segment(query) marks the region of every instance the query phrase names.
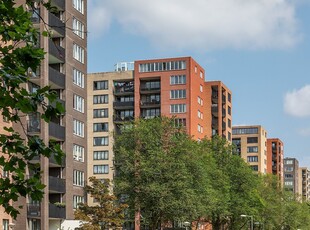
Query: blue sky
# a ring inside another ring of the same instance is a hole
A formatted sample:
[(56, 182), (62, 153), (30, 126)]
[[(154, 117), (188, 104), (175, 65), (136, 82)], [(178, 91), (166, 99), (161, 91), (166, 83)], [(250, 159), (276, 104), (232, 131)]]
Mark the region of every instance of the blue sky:
[(147, 0), (88, 0), (88, 72), (98, 72), (113, 71), (116, 62), (169, 57), (192, 56), (206, 71), (206, 80), (221, 80), (233, 91), (233, 125), (262, 125), (268, 131), (268, 137), (278, 137), (285, 143), (285, 157), (295, 157), (299, 160), (300, 166), (310, 167), (310, 0)]

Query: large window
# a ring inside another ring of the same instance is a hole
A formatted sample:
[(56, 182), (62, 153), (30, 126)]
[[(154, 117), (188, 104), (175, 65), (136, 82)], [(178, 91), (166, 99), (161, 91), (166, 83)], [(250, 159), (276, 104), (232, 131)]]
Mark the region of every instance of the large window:
[(109, 141), (108, 137), (94, 137), (93, 141), (93, 145), (96, 146), (108, 146), (109, 142)]
[(84, 98), (80, 97), (82, 96), (76, 95), (74, 93), (73, 102), (73, 108), (78, 111), (82, 113), (84, 113)]
[(93, 84), (93, 90), (104, 90), (108, 89), (108, 81), (106, 80), (102, 81), (94, 81)]
[(182, 70), (186, 69), (186, 61), (169, 61), (167, 62), (160, 62), (144, 63), (139, 65), (139, 72), (152, 72), (163, 71), (178, 70)]
[(108, 174), (109, 172), (109, 165), (105, 164), (106, 165), (94, 165), (93, 168), (93, 173), (96, 174)]
[(258, 156), (248, 156), (247, 158), (247, 162), (258, 162)]
[(84, 149), (85, 151), (84, 147), (74, 144), (73, 147), (73, 159), (76, 161), (84, 162)]
[(232, 135), (247, 134), (258, 134), (258, 128), (233, 128), (232, 133), (234, 134)]
[(73, 0), (73, 7), (78, 11), (83, 14), (84, 14), (84, 0)]
[(78, 208), (78, 204), (83, 203), (85, 202), (84, 197), (85, 196), (81, 196), (73, 195), (73, 208), (76, 209)]
[(107, 118), (108, 116), (108, 109), (106, 108), (104, 109), (94, 109), (93, 112), (93, 118)]
[(84, 39), (84, 24), (78, 20), (74, 17), (73, 18), (73, 32), (81, 38)]
[(107, 104), (108, 102), (108, 96), (107, 94), (105, 95), (94, 95), (93, 98), (93, 103), (96, 104)]
[(152, 108), (150, 109), (144, 109), (142, 112), (142, 117), (147, 118), (153, 118), (157, 116), (160, 116), (160, 108)]
[(84, 172), (77, 170), (73, 170), (73, 185), (78, 186), (82, 186), (83, 188), (84, 184), (84, 180), (85, 182), (84, 176)]
[(293, 164), (293, 160), (285, 160), (285, 164)]
[(108, 130), (108, 123), (106, 122), (102, 123), (94, 123), (93, 126), (93, 132), (107, 132)]
[(185, 84), (186, 84), (186, 75), (174, 75), (170, 76), (170, 85)]
[(2, 220), (3, 224), (3, 230), (9, 230), (9, 220), (8, 219), (4, 219)]
[(256, 146), (251, 146), (247, 147), (247, 152), (250, 153), (257, 153), (258, 151), (258, 147)]
[(258, 143), (258, 137), (247, 137), (247, 143)]
[(73, 122), (73, 134), (81, 137), (84, 137), (84, 123), (78, 120), (74, 119)]
[(173, 113), (185, 113), (186, 111), (186, 104), (174, 104), (170, 106), (170, 112)]
[(258, 171), (258, 165), (253, 165), (251, 166), (250, 166), (253, 171)]
[(186, 98), (186, 90), (184, 89), (180, 89), (182, 90), (171, 90), (170, 93), (170, 99), (181, 99)]
[(84, 49), (76, 44), (73, 44), (73, 58), (82, 63), (84, 63)]
[(82, 88), (84, 88), (84, 74), (80, 71), (74, 68), (73, 71), (73, 83), (78, 86)]
[(109, 158), (109, 152), (106, 150), (102, 151), (94, 151), (93, 154), (93, 159), (96, 160), (108, 160)]
[(176, 127), (185, 127), (186, 125), (186, 119), (184, 118), (176, 118), (174, 119)]

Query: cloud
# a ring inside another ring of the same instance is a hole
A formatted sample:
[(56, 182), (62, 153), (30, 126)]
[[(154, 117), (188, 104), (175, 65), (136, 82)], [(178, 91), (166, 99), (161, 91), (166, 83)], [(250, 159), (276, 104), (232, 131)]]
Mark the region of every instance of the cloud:
[(298, 133), (302, 136), (306, 137), (310, 136), (310, 128), (302, 128), (298, 130)]
[(290, 92), (287, 92), (284, 98), (284, 109), (287, 114), (298, 117), (310, 117), (310, 85), (307, 85), (297, 90), (296, 89)]
[[(298, 28), (298, 24), (295, 13), (296, 1), (284, 0), (155, 0), (111, 0), (89, 0), (94, 4), (90, 4), (89, 15), (90, 13), (89, 24), (97, 31), (102, 31), (108, 22), (98, 20), (97, 16), (107, 13), (106, 18), (111, 17), (122, 25), (123, 29), (131, 33), (143, 36), (150, 40), (157, 48), (200, 49), (237, 48), (248, 49), (285, 48), (294, 46), (301, 38)], [(92, 15), (94, 11), (97, 15)]]

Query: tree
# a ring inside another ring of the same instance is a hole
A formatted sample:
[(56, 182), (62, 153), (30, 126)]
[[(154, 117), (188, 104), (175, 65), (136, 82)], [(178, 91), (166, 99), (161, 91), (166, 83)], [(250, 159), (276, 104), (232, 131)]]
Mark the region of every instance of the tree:
[(174, 221), (191, 221), (197, 217), (197, 213), (196, 206), (197, 202), (193, 175), (191, 172), (195, 170), (195, 165), (191, 163), (195, 145), (183, 128), (175, 126), (174, 120), (163, 117), (145, 120), (141, 119), (129, 124), (124, 125), (120, 135), (116, 135), (114, 147), (116, 171), (115, 186), (115, 190), (119, 196), (127, 197), (127, 202), (129, 206), (128, 218), (133, 220), (134, 214), (142, 216), (142, 223), (149, 226), (150, 229), (155, 229), (163, 223), (171, 223)]
[(78, 205), (78, 208), (75, 213), (75, 219), (83, 221), (81, 229), (88, 230), (113, 229), (121, 227), (124, 221), (124, 212), (127, 207), (127, 205), (118, 202), (116, 197), (110, 190), (111, 188), (109, 180), (100, 181), (94, 177), (90, 177), (89, 180), (92, 185), (90, 187), (89, 185), (85, 187), (86, 193), (98, 203), (98, 205), (90, 206), (86, 204), (82, 203)]
[[(32, 25), (30, 18), (30, 13), (25, 10), (22, 6), (16, 6), (13, 0), (0, 0), (0, 81), (0, 110), (4, 119), (10, 123), (17, 124), (21, 126), (24, 131), (23, 133), (17, 133), (10, 125), (2, 128), (6, 131), (0, 134), (0, 145), (1, 149), (0, 162), (3, 171), (10, 174), (10, 177), (0, 177), (0, 203), (11, 216), (16, 218), (18, 211), (12, 205), (11, 201), (15, 201), (21, 196), (25, 197), (28, 195), (33, 200), (41, 200), (43, 196), (43, 190), (44, 186), (41, 181), (40, 174), (39, 165), (31, 164), (31, 160), (40, 156), (49, 157), (53, 155), (60, 164), (63, 153), (58, 145), (45, 143), (37, 136), (32, 136), (28, 135), (22, 119), (26, 116), (39, 113), (41, 118), (48, 123), (51, 118), (58, 116), (64, 112), (64, 110), (59, 102), (52, 104), (58, 96), (55, 93), (51, 92), (49, 87), (44, 87), (33, 93), (29, 92), (25, 89), (25, 85), (28, 83), (29, 75), (36, 71), (44, 56), (44, 50), (35, 47), (38, 37), (38, 31)], [(34, 2), (27, 0), (29, 7), (33, 7)], [(27, 176), (27, 170), (32, 171), (31, 177)]]

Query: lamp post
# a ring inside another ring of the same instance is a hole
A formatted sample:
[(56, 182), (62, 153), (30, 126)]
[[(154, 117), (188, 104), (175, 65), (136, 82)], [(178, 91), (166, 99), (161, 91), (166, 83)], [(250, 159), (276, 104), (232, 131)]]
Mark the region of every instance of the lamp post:
[(250, 218), (251, 222), (251, 228), (249, 229), (253, 230), (254, 229), (253, 226), (254, 222), (253, 224), (253, 216), (246, 215), (243, 214), (239, 216), (245, 218)]

